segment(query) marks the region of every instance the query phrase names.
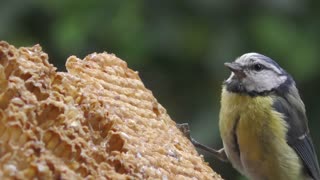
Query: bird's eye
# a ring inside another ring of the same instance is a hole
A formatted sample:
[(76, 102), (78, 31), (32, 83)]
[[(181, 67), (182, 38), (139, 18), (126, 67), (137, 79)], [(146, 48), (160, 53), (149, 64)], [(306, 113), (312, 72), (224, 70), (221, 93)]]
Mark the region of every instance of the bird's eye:
[(259, 71), (263, 70), (263, 65), (259, 64), (255, 64), (254, 63), (253, 68), (255, 71)]

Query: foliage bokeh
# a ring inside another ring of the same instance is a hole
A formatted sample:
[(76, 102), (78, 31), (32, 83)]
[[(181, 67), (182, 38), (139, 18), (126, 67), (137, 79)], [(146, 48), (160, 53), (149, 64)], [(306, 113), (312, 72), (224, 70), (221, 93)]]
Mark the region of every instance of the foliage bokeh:
[[(218, 119), (220, 92), (222, 82), (230, 73), (223, 67), (223, 63), (234, 59), (244, 53), (255, 51), (272, 57), (295, 78), (307, 108), (310, 128), (319, 155), (320, 151), (320, 124), (319, 120), (320, 116), (320, 97), (317, 93), (320, 86), (319, 59), (319, 42), (320, 22), (318, 18), (320, 13), (317, 9), (319, 2), (314, 0), (301, 1), (273, 0), (246, 0), (242, 1), (228, 0), (188, 0), (182, 1), (158, 0), (109, 0), (105, 1), (93, 0), (84, 0), (44, 1), (36, 0), (22, 1), (16, 0), (6, 1), (2, 0), (0, 7), (0, 39), (5, 40), (16, 46), (29, 46), (39, 43), (49, 55), (50, 61), (61, 70), (65, 70), (64, 65), (66, 58), (72, 54), (82, 58), (89, 53), (106, 51), (115, 54), (128, 62), (129, 67), (138, 70), (146, 86), (151, 89), (159, 101), (168, 111), (171, 117), (178, 123), (187, 122), (191, 125), (193, 137), (204, 143), (217, 148), (222, 146), (218, 129)], [(221, 163), (205, 152), (200, 151), (210, 163), (212, 167), (226, 179), (243, 179), (229, 164)]]

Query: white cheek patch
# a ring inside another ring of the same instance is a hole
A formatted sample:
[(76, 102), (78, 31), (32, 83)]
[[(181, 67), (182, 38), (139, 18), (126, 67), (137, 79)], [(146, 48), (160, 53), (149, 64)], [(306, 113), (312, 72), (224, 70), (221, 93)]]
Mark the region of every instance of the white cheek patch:
[(279, 76), (273, 72), (271, 71), (266, 71), (268, 72), (256, 74), (244, 79), (243, 84), (244, 82), (245, 86), (247, 91), (254, 91), (258, 92), (269, 91), (278, 87), (287, 80), (287, 77), (285, 76)]
[(281, 83), (280, 84), (284, 83), (287, 79), (287, 76), (280, 76), (279, 78)]

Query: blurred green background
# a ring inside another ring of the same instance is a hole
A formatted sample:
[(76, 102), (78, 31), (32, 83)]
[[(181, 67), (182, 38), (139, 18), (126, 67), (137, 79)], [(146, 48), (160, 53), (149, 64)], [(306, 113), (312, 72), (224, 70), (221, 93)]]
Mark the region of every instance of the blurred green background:
[[(223, 63), (227, 61), (232, 61), (243, 53), (255, 51), (264, 54), (273, 58), (295, 78), (306, 106), (313, 139), (319, 154), (320, 150), (320, 102), (320, 97), (318, 93), (320, 88), (319, 57), (320, 53), (319, 38), (320, 31), (319, 10), (320, 1), (312, 0), (244, 0), (240, 1), (232, 0), (131, 0), (109, 0), (103, 1), (93, 0), (33, 1), (2, 0), (0, 7), (0, 39), (5, 40), (17, 47), (22, 46), (29, 46), (39, 43), (49, 55), (50, 61), (63, 72), (66, 58), (73, 54), (81, 58), (90, 53), (108, 51), (127, 61), (129, 66), (139, 72), (147, 88), (153, 91), (156, 98), (168, 111), (171, 117), (177, 122), (187, 122), (191, 125), (192, 135), (201, 142), (216, 148), (222, 147), (218, 129), (218, 118), (221, 84), (229, 75), (229, 71), (224, 68)], [(211, 155), (201, 151), (213, 169), (227, 179), (243, 179), (229, 164), (218, 162)]]

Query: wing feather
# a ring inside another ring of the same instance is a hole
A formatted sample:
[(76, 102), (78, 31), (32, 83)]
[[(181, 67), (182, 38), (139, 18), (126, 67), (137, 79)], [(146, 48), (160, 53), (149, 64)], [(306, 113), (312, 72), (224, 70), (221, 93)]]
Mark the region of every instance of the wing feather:
[[(315, 149), (312, 142), (307, 123), (307, 118), (305, 112), (304, 106), (299, 96), (298, 94), (297, 96), (285, 97), (278, 96), (275, 98), (273, 106), (275, 110), (284, 115), (285, 119), (289, 126), (289, 129), (287, 135), (287, 142), (290, 147), (292, 147), (301, 159), (307, 172), (312, 178), (316, 180), (320, 180), (320, 170)], [(299, 104), (300, 101), (302, 104)]]
[(317, 158), (315, 150), (313, 146), (312, 139), (311, 141), (310, 135), (305, 135), (303, 138), (298, 140), (294, 143), (290, 145), (296, 152), (299, 155), (303, 162), (309, 175), (315, 179), (318, 180), (320, 179), (320, 172)]

